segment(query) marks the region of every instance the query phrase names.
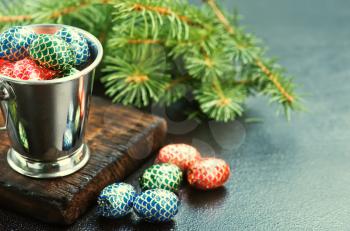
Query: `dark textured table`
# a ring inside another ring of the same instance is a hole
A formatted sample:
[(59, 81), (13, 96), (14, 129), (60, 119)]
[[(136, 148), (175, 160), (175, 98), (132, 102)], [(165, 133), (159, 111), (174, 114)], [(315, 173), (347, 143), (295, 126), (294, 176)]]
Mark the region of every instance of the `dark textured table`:
[[(310, 93), (305, 96), (309, 112), (295, 115), (292, 122), (288, 123), (281, 118), (276, 118), (274, 112), (267, 104), (265, 99), (251, 99), (247, 104), (248, 110), (245, 117), (261, 117), (264, 123), (248, 124), (238, 121), (226, 125), (212, 122), (206, 122), (200, 125), (187, 121), (170, 121), (169, 142), (183, 142), (192, 143), (209, 154), (224, 158), (229, 162), (234, 173), (224, 188), (210, 192), (200, 192), (184, 186), (180, 193), (182, 204), (178, 215), (173, 223), (161, 225), (153, 225), (136, 220), (134, 216), (118, 221), (109, 221), (96, 217), (94, 208), (72, 226), (65, 228), (52, 227), (4, 210), (0, 210), (0, 230), (47, 230), (51, 229), (84, 230), (262, 230), (350, 230), (350, 85), (349, 81), (350, 75), (350, 0), (260, 0), (226, 1), (228, 6), (236, 5), (245, 17), (243, 23), (268, 43), (271, 49), (269, 53), (280, 57), (282, 63), (303, 87), (303, 91)], [(127, 178), (127, 182), (137, 184), (137, 179), (142, 169)], [(153, 109), (156, 114), (163, 114), (161, 110)], [(151, 165), (149, 161), (144, 167)]]

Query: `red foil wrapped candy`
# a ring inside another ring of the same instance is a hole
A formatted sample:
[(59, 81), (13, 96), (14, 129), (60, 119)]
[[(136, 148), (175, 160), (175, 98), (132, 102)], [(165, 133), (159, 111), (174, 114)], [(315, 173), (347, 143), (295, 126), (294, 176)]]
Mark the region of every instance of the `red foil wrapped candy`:
[(155, 161), (157, 163), (171, 163), (177, 165), (180, 169), (185, 170), (187, 170), (190, 165), (197, 161), (201, 159), (201, 156), (199, 152), (193, 147), (189, 145), (185, 144), (171, 144), (164, 147), (160, 150), (158, 155)]
[(12, 77), (13, 73), (14, 63), (12, 63), (6, 60), (0, 59), (0, 74), (5, 76)]
[(9, 63), (9, 61), (8, 60), (0, 59), (0, 67), (5, 64)]
[(25, 80), (48, 80), (54, 78), (58, 73), (57, 71), (51, 70), (40, 66), (34, 61), (30, 59), (26, 58), (21, 60), (14, 63), (4, 63), (4, 64), (0, 66), (0, 74), (8, 76), (14, 78)]
[(192, 164), (189, 168), (187, 174), (187, 179), (190, 185), (197, 188), (206, 190), (211, 189), (217, 188), (221, 186), (228, 180), (230, 173), (230, 168), (228, 164), (224, 160), (216, 158), (204, 158)]

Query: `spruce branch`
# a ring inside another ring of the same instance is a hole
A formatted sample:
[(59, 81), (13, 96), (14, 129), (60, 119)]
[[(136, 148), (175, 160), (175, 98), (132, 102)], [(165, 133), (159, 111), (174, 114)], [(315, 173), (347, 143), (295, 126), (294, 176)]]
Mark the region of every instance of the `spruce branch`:
[(161, 40), (147, 39), (131, 39), (126, 42), (129, 44), (161, 44), (162, 42)]
[(267, 67), (265, 64), (263, 64), (261, 60), (256, 60), (256, 64), (261, 70), (270, 80), (276, 87), (281, 94), (286, 98), (287, 102), (292, 103), (295, 101), (294, 97), (283, 87), (276, 74), (272, 73)]
[[(19, 21), (28, 20), (29, 20), (27, 13), (28, 13), (25, 9), (21, 10), (19, 10), (22, 3), (20, 2), (14, 2), (11, 4), (4, 2), (6, 1), (1, 1), (0, 4), (0, 23), (5, 24), (7, 24)], [(21, 15), (24, 14), (23, 12), (23, 10), (25, 13), (25, 15)]]
[[(282, 102), (287, 102), (287, 105), (292, 105), (295, 101), (295, 97), (293, 97), (291, 93), (287, 90), (279, 80), (281, 78), (278, 78), (276, 74), (267, 67), (261, 60), (261, 58), (257, 57), (256, 56), (255, 63), (261, 70), (265, 75), (275, 86), (279, 92), (283, 95), (284, 99)], [(216, 1), (214, 0), (206, 0), (207, 3), (211, 8), (217, 17), (217, 18), (225, 27), (228, 33), (235, 38), (236, 35), (235, 30), (228, 20), (227, 19), (224, 14), (216, 3)], [(240, 43), (237, 44), (240, 45)]]
[(169, 68), (164, 56), (161, 47), (156, 47), (149, 45), (147, 48), (139, 46), (134, 46), (130, 49), (122, 49), (113, 56), (107, 56), (105, 59), (106, 67), (102, 70), (108, 74), (101, 79), (106, 85), (107, 89), (106, 94), (112, 97), (114, 102), (120, 102), (126, 105), (134, 105), (141, 107), (149, 105), (150, 100), (157, 102), (163, 93), (166, 86), (170, 80), (170, 76), (165, 72)]
[(220, 22), (224, 25), (226, 29), (229, 34), (233, 35), (235, 34), (235, 30), (231, 24), (227, 19), (216, 3), (216, 1), (214, 0), (207, 0), (208, 5), (210, 6), (216, 15)]
[[(54, 20), (66, 15), (71, 14), (80, 10), (93, 4), (111, 4), (112, 0), (90, 0), (68, 1), (54, 1), (38, 0), (33, 2), (29, 1), (25, 7), (29, 7), (29, 11), (28, 14), (18, 15), (15, 14), (10, 10), (2, 3), (1, 8), (6, 10), (7, 15), (1, 14), (0, 17), (0, 23), (20, 23), (24, 21), (28, 21), (35, 20), (39, 21), (44, 18)], [(14, 9), (23, 8), (21, 1), (13, 1), (15, 2), (9, 5)], [(30, 13), (35, 11), (33, 10), (37, 10), (37, 13)], [(49, 9), (49, 13), (44, 11)], [(63, 5), (60, 9), (59, 5)], [(47, 14), (42, 15), (44, 12)], [(63, 4), (57, 4), (62, 2)]]
[(201, 80), (205, 82), (209, 82), (213, 81), (213, 78), (221, 78), (225, 77), (225, 72), (227, 73), (233, 71), (232, 58), (230, 53), (223, 51), (218, 50), (211, 52), (211, 54), (201, 51), (193, 51), (193, 53), (185, 58), (185, 64), (188, 71), (190, 75)]
[[(200, 16), (197, 15), (196, 19), (200, 18), (202, 21), (194, 23), (187, 23), (195, 21), (189, 16), (186, 16), (186, 21), (179, 12), (177, 2), (174, 5), (167, 1), (165, 6), (157, 1), (133, 0), (129, 0), (129, 8), (125, 9), (126, 2), (122, 3), (118, 6), (121, 13), (115, 17), (122, 20), (127, 24), (132, 24), (131, 29), (124, 34), (119, 32), (119, 38), (114, 44), (122, 47), (128, 44), (160, 44), (165, 47), (170, 49), (170, 58), (175, 59), (183, 56), (185, 67), (190, 77), (199, 79), (204, 82), (212, 85), (212, 92), (216, 97), (211, 98), (212, 102), (205, 105), (211, 105), (211, 109), (200, 107), (209, 117), (215, 115), (217, 120), (227, 120), (219, 113), (213, 113), (218, 105), (226, 105), (213, 103), (217, 99), (221, 102), (231, 102), (222, 94), (229, 91), (220, 91), (221, 82), (228, 78), (235, 78), (235, 69), (232, 61), (243, 65), (250, 64), (251, 69), (259, 68), (259, 74), (254, 81), (244, 80), (244, 85), (248, 92), (254, 92), (254, 89), (264, 94), (269, 95), (273, 102), (278, 102), (286, 108), (296, 108), (292, 91), (294, 87), (288, 87), (282, 77), (282, 73), (278, 73), (274, 70), (265, 65), (260, 57), (264, 50), (258, 46), (257, 39), (253, 36), (233, 27), (218, 6), (214, 0), (207, 1), (218, 21), (218, 22), (202, 17), (204, 12), (197, 12)], [(158, 21), (153, 18), (159, 17), (165, 19), (171, 15), (178, 19), (188, 26), (192, 28), (186, 36), (181, 36), (181, 31), (177, 30), (176, 23), (166, 22), (163, 19)], [(228, 107), (230, 110), (232, 120), (236, 115), (240, 114), (236, 107)], [(169, 96), (173, 91), (167, 91), (163, 98), (169, 103), (173, 102)], [(242, 80), (230, 82), (236, 82), (235, 86), (242, 86)], [(178, 88), (181, 89), (181, 94), (174, 94), (180, 96), (184, 95), (184, 88)], [(144, 13), (134, 15), (135, 11), (141, 11)], [(201, 102), (198, 97), (205, 96), (197, 93), (197, 100)], [(120, 26), (117, 26), (115, 30), (122, 31)], [(176, 34), (179, 36), (167, 36), (167, 34)], [(140, 30), (136, 29), (136, 25), (144, 29)], [(164, 28), (168, 28), (170, 32), (164, 31)], [(134, 13), (127, 14), (127, 10)], [(222, 31), (226, 31), (227, 35), (223, 34)], [(259, 80), (265, 77), (265, 81)], [(143, 15), (147, 12), (147, 16)]]
[(157, 6), (145, 5), (139, 3), (135, 3), (132, 8), (133, 10), (138, 11), (150, 11), (155, 12), (161, 15), (169, 16), (173, 16), (184, 22), (188, 24), (194, 25), (197, 24), (192, 21), (186, 16), (180, 15), (168, 8), (164, 7)]
[(56, 20), (58, 20), (64, 16), (74, 13), (95, 3), (95, 1), (91, 0), (84, 0), (76, 1), (72, 0), (64, 1), (52, 1), (38, 0), (36, 1), (29, 1), (26, 3), (26, 7), (30, 8), (33, 13), (31, 15), (33, 22), (40, 22), (44, 21), (53, 22)]
[(31, 19), (29, 15), (29, 11), (26, 10), (28, 9), (23, 9), (22, 3), (17, 1), (13, 1), (10, 5), (10, 3), (5, 1), (1, 1), (0, 4), (0, 28), (10, 27), (15, 25), (29, 23)]
[(295, 86), (290, 78), (286, 78), (284, 70), (270, 60), (264, 59), (264, 49), (258, 39), (251, 34), (247, 33), (238, 25), (237, 14), (229, 17), (222, 11), (215, 0), (204, 0), (207, 4), (202, 8), (189, 4), (187, 0), (49, 0), (27, 0), (22, 8), (23, 3), (16, 1), (9, 3), (0, 3), (0, 27), (3, 28), (14, 25), (34, 23), (58, 23), (76, 26), (89, 31), (98, 37), (104, 44), (106, 54), (103, 61), (102, 68), (104, 75), (101, 79), (106, 88), (106, 94), (112, 98), (114, 102), (141, 107), (147, 106), (154, 102), (169, 105), (186, 96), (193, 96), (195, 101), (193, 105), (198, 105), (197, 111), (190, 114), (226, 122), (241, 116), (244, 110), (244, 102), (248, 95), (252, 96), (260, 93), (268, 96), (270, 100), (283, 106), (288, 117), (291, 110), (298, 109), (299, 98), (294, 92)]
[(238, 116), (241, 116), (243, 112), (243, 108), (241, 105), (245, 99), (245, 93), (242, 87), (236, 86), (229, 86), (223, 87), (219, 81), (215, 81), (210, 85), (203, 85), (198, 89), (194, 91), (195, 99), (200, 103), (200, 107), (203, 112), (210, 118), (219, 121), (227, 122), (234, 119)]
[(30, 15), (18, 15), (8, 16), (4, 15), (6, 16), (0, 16), (0, 23), (12, 23), (17, 22), (28, 21), (32, 19), (32, 16)]
[(189, 89), (189, 85), (185, 83), (190, 80), (190, 76), (177, 76), (168, 83), (165, 86), (164, 93), (161, 98), (159, 103), (163, 105), (169, 106), (185, 96)]
[[(157, 38), (159, 33), (167, 34), (171, 37), (175, 38), (188, 37), (189, 31), (188, 24), (192, 23), (184, 16), (180, 15), (173, 10), (166, 7), (166, 5), (170, 0), (162, 1), (128, 0), (119, 0), (114, 6), (116, 10), (114, 16), (115, 14), (114, 23), (125, 23), (130, 29), (130, 35), (134, 35), (134, 31), (138, 29), (135, 28), (138, 27), (143, 28), (143, 33), (144, 38), (150, 36)], [(165, 27), (163, 26), (169, 23), (173, 25), (172, 27)], [(141, 36), (142, 34), (136, 34), (136, 36)], [(177, 0), (173, 2), (176, 4)]]

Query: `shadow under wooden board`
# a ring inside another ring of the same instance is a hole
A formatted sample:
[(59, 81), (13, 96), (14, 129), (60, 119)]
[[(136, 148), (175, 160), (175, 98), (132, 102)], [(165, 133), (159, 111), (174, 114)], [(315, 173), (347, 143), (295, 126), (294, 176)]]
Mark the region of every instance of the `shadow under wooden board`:
[(0, 204), (5, 207), (48, 223), (61, 224), (71, 224), (94, 203), (100, 191), (107, 185), (113, 182), (122, 180), (139, 167), (150, 154), (154, 152), (161, 146), (165, 139), (167, 127), (165, 121), (158, 117), (140, 112), (134, 109), (121, 106), (115, 106), (100, 98), (93, 98), (86, 135), (86, 139), (91, 151), (91, 157), (87, 165), (76, 173), (65, 177), (54, 179), (34, 179), (23, 176), (13, 171), (6, 162), (6, 153), (9, 147), (9, 142), (5, 131), (0, 134)]

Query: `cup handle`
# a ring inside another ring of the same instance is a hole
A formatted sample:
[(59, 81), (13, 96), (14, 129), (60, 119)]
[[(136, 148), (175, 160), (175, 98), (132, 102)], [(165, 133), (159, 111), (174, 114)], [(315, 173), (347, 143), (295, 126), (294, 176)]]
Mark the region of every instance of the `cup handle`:
[[(10, 98), (10, 94), (6, 87), (6, 85), (3, 80), (0, 80), (0, 101), (8, 101)], [(3, 126), (0, 126), (0, 131), (5, 131), (7, 129), (7, 125), (8, 121), (9, 112), (8, 108), (6, 108), (5, 123)]]

